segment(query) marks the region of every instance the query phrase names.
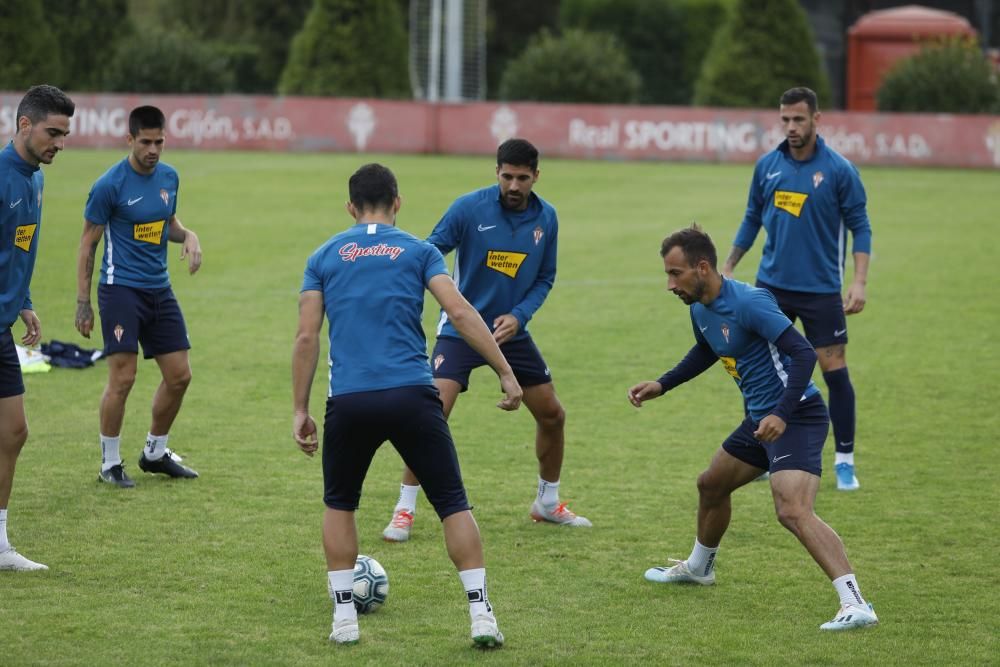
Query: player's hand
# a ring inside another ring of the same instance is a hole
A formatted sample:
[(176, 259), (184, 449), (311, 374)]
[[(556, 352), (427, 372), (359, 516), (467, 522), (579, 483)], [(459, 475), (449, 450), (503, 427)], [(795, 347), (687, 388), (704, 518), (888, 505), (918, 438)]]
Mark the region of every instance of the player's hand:
[(653, 381), (645, 381), (635, 385), (628, 390), (627, 397), (630, 403), (637, 408), (641, 408), (643, 402), (660, 397), (663, 393), (663, 387), (659, 382)]
[(75, 320), (75, 326), (79, 333), (86, 338), (90, 338), (90, 334), (93, 329), (94, 321), (94, 315), (90, 300), (83, 301), (78, 299)]
[(196, 234), (188, 228), (182, 247), (180, 257), (181, 260), (187, 259), (189, 266), (189, 274), (195, 274), (199, 269), (202, 262), (202, 252), (199, 240)]
[(859, 313), (863, 310), (866, 303), (866, 294), (865, 285), (861, 283), (853, 282), (849, 288), (846, 295), (844, 305), (844, 312), (848, 315)]
[(784, 432), (786, 428), (786, 422), (779, 417), (773, 414), (769, 414), (761, 421), (753, 435), (758, 441), (769, 443), (778, 439)]
[(315, 422), (311, 416), (305, 413), (296, 412), (294, 416), (293, 423), (293, 437), (302, 452), (311, 457), (314, 455), (318, 448), (317, 427)]
[(41, 324), (35, 312), (29, 309), (24, 309), (20, 311), (20, 316), (27, 330), (21, 340), (24, 347), (32, 347), (41, 341)]
[(520, 326), (518, 319), (512, 314), (504, 314), (494, 319), (493, 326), (493, 335), (494, 339), (498, 345), (505, 343), (518, 333)]
[(511, 374), (500, 377), (501, 386), (505, 394), (505, 398), (497, 403), (497, 407), (506, 411), (513, 411), (518, 409), (522, 400), (523, 392), (521, 387), (513, 374)]

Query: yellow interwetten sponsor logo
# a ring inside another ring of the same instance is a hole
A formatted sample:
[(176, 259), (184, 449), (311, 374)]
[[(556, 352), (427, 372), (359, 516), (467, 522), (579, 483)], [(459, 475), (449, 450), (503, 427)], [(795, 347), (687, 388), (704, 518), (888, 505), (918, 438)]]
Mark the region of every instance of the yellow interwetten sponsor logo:
[(523, 262), (528, 255), (525, 253), (506, 251), (498, 251), (490, 250), (487, 255), (486, 262), (487, 267), (504, 274), (512, 278), (515, 278)]
[(15, 232), (15, 246), (28, 253), (38, 224), (29, 224), (16, 227)]
[(736, 360), (734, 357), (725, 356), (721, 356), (720, 359), (722, 362), (727, 373), (737, 380), (741, 380), (741, 377), (737, 369)]
[(134, 225), (134, 239), (136, 240), (159, 245), (161, 242), (162, 233), (165, 222), (166, 221), (162, 220), (148, 223), (138, 224)]
[(806, 194), (784, 191), (775, 191), (774, 206), (779, 209), (787, 211), (796, 217), (800, 216), (802, 207), (809, 195)]

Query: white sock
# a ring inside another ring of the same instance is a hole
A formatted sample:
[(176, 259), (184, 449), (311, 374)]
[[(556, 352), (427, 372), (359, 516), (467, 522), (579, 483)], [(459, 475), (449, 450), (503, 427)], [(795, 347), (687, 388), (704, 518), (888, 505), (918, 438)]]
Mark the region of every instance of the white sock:
[(7, 532), (7, 508), (3, 509), (0, 509), (0, 553), (9, 550), (11, 546), (8, 539)]
[(485, 568), (477, 568), (458, 572), (467, 595), (470, 608), (470, 617), (474, 617), (481, 614), (487, 614), (492, 616), (492, 608), (488, 598), (486, 586), (486, 577)]
[(539, 477), (538, 482), (538, 499), (543, 506), (550, 507), (555, 506), (559, 501), (559, 481), (553, 482), (546, 481)]
[(334, 621), (357, 619), (357, 611), (354, 605), (353, 596), (354, 568), (345, 570), (328, 571), (328, 589), (330, 596), (334, 603)]
[(854, 466), (854, 451), (846, 453), (835, 452), (835, 464), (847, 463)]
[(120, 436), (111, 437), (101, 434), (100, 439), (102, 451), (102, 472), (109, 470), (113, 466), (121, 464), (122, 462), (119, 449), (120, 443)]
[(841, 605), (855, 605), (866, 606), (865, 601), (861, 594), (855, 575), (850, 573), (833, 580), (832, 582), (840, 598)]
[(713, 548), (705, 547), (696, 539), (691, 554), (686, 562), (690, 571), (698, 576), (708, 576), (713, 570), (718, 547)]
[(417, 496), (420, 489), (420, 484), (411, 486), (404, 484), (400, 484), (400, 494), (395, 507), (394, 512), (404, 510), (414, 515)]
[(150, 433), (148, 433), (144, 450), (144, 454), (147, 460), (153, 461), (161, 459), (165, 454), (167, 446), (168, 436), (167, 434), (156, 436)]

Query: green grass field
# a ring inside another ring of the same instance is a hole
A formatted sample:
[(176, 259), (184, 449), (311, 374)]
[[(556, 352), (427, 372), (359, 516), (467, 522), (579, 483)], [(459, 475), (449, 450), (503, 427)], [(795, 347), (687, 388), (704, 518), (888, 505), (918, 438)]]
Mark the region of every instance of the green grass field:
[[(290, 356), (304, 259), (325, 239), (348, 225), (346, 179), (368, 156), (172, 152), (165, 156), (182, 174), (179, 215), (202, 239), (205, 266), (192, 278), (171, 246), (170, 273), (190, 327), (194, 378), (170, 442), (202, 476), (181, 484), (141, 474), (136, 465), (159, 372), (153, 362), (142, 363), (128, 407), (121, 449), (138, 488), (127, 492), (99, 486), (98, 403), (106, 378), (105, 366), (26, 377), (30, 436), (20, 460), (10, 507), (9, 532), (15, 547), (52, 568), (41, 574), (0, 573), (0, 665), (12, 665), (629, 664), (997, 664), (1000, 624), (996, 457), (1000, 322), (995, 271), (1000, 193), (997, 172), (864, 169), (876, 244), (865, 312), (850, 319), (849, 363), (858, 394), (858, 493), (836, 492), (831, 439), (816, 511), (842, 535), (864, 591), (880, 613), (880, 627), (844, 635), (819, 632), (839, 604), (832, 587), (798, 542), (775, 521), (768, 486), (753, 483), (735, 495), (733, 521), (718, 557), (718, 586), (666, 589), (643, 581), (645, 568), (689, 553), (694, 534), (695, 478), (743, 413), (738, 391), (720, 367), (637, 412), (624, 397), (632, 382), (657, 377), (692, 345), (687, 309), (668, 292), (658, 251), (663, 236), (697, 218), (726, 255), (744, 208), (751, 166), (544, 161), (537, 191), (558, 206), (561, 223), (559, 278), (530, 327), (550, 366), (568, 415), (562, 497), (595, 523), (589, 532), (533, 524), (527, 515), (536, 485), (532, 419), (494, 409), (498, 386), (487, 370), (478, 371), (451, 418), (463, 471), (485, 542), (491, 597), (508, 643), (501, 651), (480, 655), (469, 643), (467, 606), (431, 507), (421, 496), (413, 538), (405, 545), (386, 545), (380, 535), (398, 493), (399, 458), (388, 444), (375, 458), (357, 516), (362, 549), (388, 569), (392, 589), (387, 606), (362, 620), (362, 643), (352, 649), (328, 644), (330, 611), (320, 539), (321, 464), (300, 454), (291, 438)], [(44, 223), (32, 293), (46, 339), (85, 342), (73, 329), (76, 256), (86, 195), (93, 180), (124, 153), (68, 150), (48, 169)], [(398, 175), (404, 200), (399, 226), (423, 237), (456, 195), (492, 182), (490, 158), (380, 156)], [(323, 416), (325, 372), (314, 386), (312, 414)], [(753, 279), (760, 240), (736, 276)], [(436, 313), (428, 307), (424, 321), (429, 333)]]

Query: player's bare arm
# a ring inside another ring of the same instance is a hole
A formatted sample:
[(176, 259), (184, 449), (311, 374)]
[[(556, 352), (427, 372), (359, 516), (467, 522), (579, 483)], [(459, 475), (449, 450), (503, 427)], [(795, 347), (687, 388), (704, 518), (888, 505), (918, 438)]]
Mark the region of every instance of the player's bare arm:
[(859, 313), (864, 309), (866, 302), (866, 289), (867, 277), (870, 259), (869, 253), (853, 252), (854, 262), (854, 277), (845, 297), (844, 302), (844, 306), (845, 314), (849, 315)]
[(723, 267), (722, 272), (723, 275), (728, 278), (732, 278), (734, 269), (744, 255), (746, 250), (733, 245), (733, 247)]
[(299, 322), (293, 349), (292, 368), (293, 398), (293, 438), (303, 453), (312, 457), (318, 449), (317, 424), (309, 414), (309, 398), (317, 365), (320, 346), (319, 341), (324, 314), (324, 305), (322, 292), (309, 290), (300, 294), (299, 307)]
[(168, 234), (168, 240), (172, 242), (182, 243), (180, 260), (188, 259), (189, 273), (192, 274), (196, 273), (200, 267), (202, 262), (202, 252), (199, 239), (193, 230), (184, 227), (176, 215), (173, 215), (169, 221)]
[(89, 338), (94, 326), (94, 314), (91, 302), (91, 295), (96, 249), (104, 232), (104, 226), (85, 220), (78, 253), (77, 280), (78, 284), (76, 305), (75, 327), (84, 338)]
[(497, 343), (477, 311), (458, 290), (450, 276), (442, 274), (433, 277), (428, 284), (428, 288), (449, 317), (454, 327), (470, 346), (486, 360), (499, 377), (505, 396), (497, 405), (500, 409), (511, 411), (519, 408), (522, 397), (522, 390), (508, 362), (500, 351)]

